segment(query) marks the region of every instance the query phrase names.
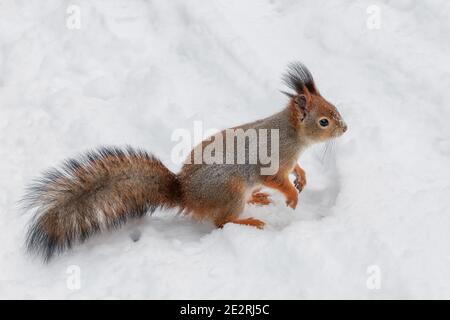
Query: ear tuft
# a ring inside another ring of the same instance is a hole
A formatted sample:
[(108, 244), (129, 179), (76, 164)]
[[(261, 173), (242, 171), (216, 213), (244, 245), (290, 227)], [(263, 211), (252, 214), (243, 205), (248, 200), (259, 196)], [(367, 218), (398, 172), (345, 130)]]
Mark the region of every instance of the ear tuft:
[(288, 65), (288, 69), (286, 73), (282, 78), (284, 83), (290, 88), (294, 90), (299, 94), (305, 93), (306, 90), (313, 94), (319, 94), (317, 90), (312, 76), (310, 72), (306, 67), (306, 66), (299, 62), (295, 63), (291, 63)]

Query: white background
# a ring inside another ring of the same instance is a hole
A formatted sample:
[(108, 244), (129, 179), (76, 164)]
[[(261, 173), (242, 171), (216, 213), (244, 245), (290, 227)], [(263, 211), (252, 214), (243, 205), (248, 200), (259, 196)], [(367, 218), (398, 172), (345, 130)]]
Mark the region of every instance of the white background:
[[(450, 30), (448, 1), (296, 1), (292, 0), (136, 1), (30, 1), (0, 0), (0, 298), (370, 298), (450, 298), (450, 94)], [(323, 144), (308, 150), (299, 161), (306, 170), (309, 183), (295, 211), (285, 207), (284, 198), (274, 193), (275, 205), (263, 208), (251, 207), (244, 212), (268, 222), (265, 231), (231, 224), (220, 230), (207, 223), (198, 223), (165, 210), (145, 219), (138, 227), (134, 224), (96, 237), (46, 265), (24, 253), (23, 239), (30, 214), (21, 212), (17, 205), (26, 185), (46, 169), (71, 156), (100, 145), (133, 145), (153, 152), (172, 170), (178, 170), (181, 164), (171, 163), (172, 131), (178, 128), (193, 129), (193, 121), (203, 120), (205, 127), (222, 129), (267, 116), (282, 109), (287, 101), (278, 90), (283, 89), (280, 77), (288, 62), (300, 60), (309, 67), (323, 96), (338, 106), (350, 129), (327, 153)], [(81, 8), (81, 29), (67, 29), (67, 10), (71, 3)], [(366, 9), (373, 4), (380, 8), (380, 29), (368, 29)], [(70, 278), (71, 265), (80, 266), (80, 288), (75, 291)], [(374, 265), (379, 272), (379, 290), (367, 285), (375, 274), (366, 271)], [(143, 233), (139, 242), (132, 242), (129, 235), (137, 228)]]

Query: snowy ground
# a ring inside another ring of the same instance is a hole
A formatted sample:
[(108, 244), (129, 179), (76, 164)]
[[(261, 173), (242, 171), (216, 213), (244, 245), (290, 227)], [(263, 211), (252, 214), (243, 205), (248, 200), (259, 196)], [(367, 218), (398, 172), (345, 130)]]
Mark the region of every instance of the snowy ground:
[[(42, 1), (0, 0), (0, 298), (380, 298), (450, 298), (450, 98), (450, 19), (449, 1), (298, 1), (294, 0), (134, 1)], [(85, 150), (104, 144), (141, 146), (157, 155), (174, 171), (181, 166), (170, 161), (172, 131), (178, 128), (192, 129), (194, 120), (203, 120), (206, 127), (225, 128), (272, 114), (284, 106), (286, 99), (277, 91), (282, 88), (280, 76), (288, 62), (301, 59), (311, 70), (323, 95), (337, 105), (350, 127), (332, 151), (324, 155), (323, 145), (307, 151), (301, 161), (310, 181), (295, 212), (285, 207), (282, 196), (275, 195), (276, 205), (264, 208), (248, 208), (245, 214), (258, 217), (268, 222), (266, 231), (230, 224), (221, 230), (166, 212), (158, 212), (138, 225), (129, 225), (119, 231), (100, 235), (46, 265), (24, 254), (23, 239), (29, 215), (20, 213), (17, 204), (27, 183), (47, 168)], [(70, 3), (81, 7), (81, 29), (66, 28), (67, 10)], [(367, 28), (368, 6), (377, 4), (381, 15), (380, 29)], [(71, 285), (72, 265), (80, 267), (81, 285), (78, 290)], [(133, 243), (129, 235), (138, 227), (143, 233), (140, 241)]]

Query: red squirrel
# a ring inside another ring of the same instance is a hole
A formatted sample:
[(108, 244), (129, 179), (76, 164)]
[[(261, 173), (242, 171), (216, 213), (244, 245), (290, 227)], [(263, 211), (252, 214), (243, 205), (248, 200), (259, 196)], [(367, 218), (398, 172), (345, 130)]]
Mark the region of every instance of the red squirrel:
[[(299, 156), (310, 145), (340, 136), (348, 129), (336, 108), (321, 96), (308, 69), (302, 63), (291, 63), (283, 79), (293, 93), (283, 92), (290, 98), (287, 106), (277, 113), (261, 120), (239, 126), (227, 130), (254, 129), (279, 130), (279, 167), (272, 175), (260, 174), (263, 166), (260, 162), (253, 163), (215, 164), (187, 161), (178, 173), (173, 173), (159, 160), (147, 152), (131, 148), (103, 148), (90, 152), (80, 158), (67, 160), (60, 169), (53, 169), (29, 188), (24, 199), (28, 209), (35, 211), (27, 235), (26, 244), (29, 251), (40, 254), (46, 262), (56, 253), (60, 253), (104, 229), (117, 228), (132, 218), (137, 218), (153, 212), (158, 208), (177, 208), (196, 219), (211, 221), (218, 227), (231, 223), (253, 226), (262, 229), (266, 223), (254, 218), (240, 218), (246, 204), (268, 205), (271, 201), (268, 194), (260, 191), (263, 186), (277, 190), (285, 195), (287, 205), (295, 209), (298, 202), (298, 194), (306, 185), (305, 171), (297, 164)], [(190, 161), (197, 148), (203, 148), (212, 142), (208, 138), (191, 151)], [(289, 178), (291, 172), (296, 177), (293, 184)]]

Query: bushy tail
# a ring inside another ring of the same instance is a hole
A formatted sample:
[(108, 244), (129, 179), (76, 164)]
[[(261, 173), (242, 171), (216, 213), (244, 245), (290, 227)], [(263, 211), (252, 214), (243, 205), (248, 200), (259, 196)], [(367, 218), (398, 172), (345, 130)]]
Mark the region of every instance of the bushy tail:
[(80, 158), (66, 161), (61, 169), (55, 169), (48, 172), (28, 189), (24, 202), (28, 209), (35, 209), (35, 213), (27, 234), (26, 244), (29, 251), (39, 254), (47, 261), (55, 254), (70, 248), (75, 243), (82, 242), (94, 234), (104, 229), (109, 229), (119, 227), (131, 218), (144, 216), (147, 212), (152, 212), (159, 207), (175, 207), (180, 205), (180, 188), (177, 176), (165, 167), (159, 160), (145, 152), (128, 147), (125, 151), (117, 148), (104, 148), (88, 153)]

